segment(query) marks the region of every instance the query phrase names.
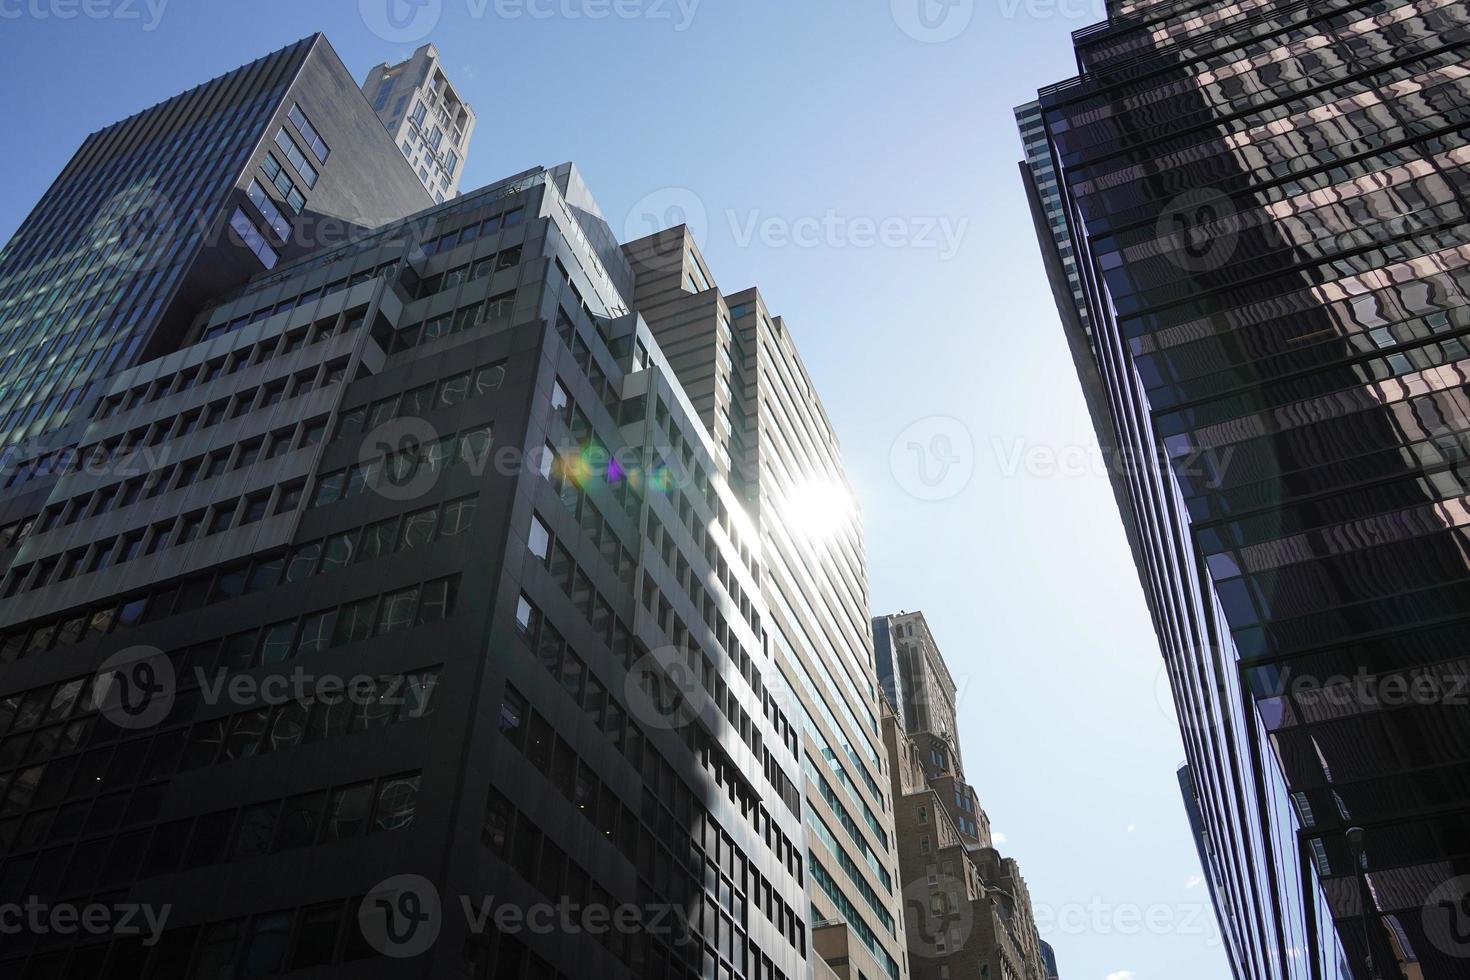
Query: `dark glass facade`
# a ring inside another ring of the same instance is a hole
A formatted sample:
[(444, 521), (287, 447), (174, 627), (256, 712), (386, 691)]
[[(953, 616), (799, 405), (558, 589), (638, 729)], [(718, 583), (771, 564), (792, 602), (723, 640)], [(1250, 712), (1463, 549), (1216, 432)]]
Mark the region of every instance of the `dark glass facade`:
[[(1470, 155), (1470, 12), (1449, 0), (1224, 3), (1157, 0), (1109, 5), (1111, 20), (1075, 34), (1080, 77), (1042, 91), (1040, 112), (1091, 328), (1092, 354), (1107, 404), (1106, 434), (1120, 449), (1115, 476), (1132, 506), (1124, 513), (1174, 691), (1229, 956), (1239, 978), (1370, 977), (1439, 979), (1470, 976), (1462, 912), (1470, 860), (1470, 709), (1463, 704), (1470, 566), (1466, 529), (1466, 331), (1470, 326), (1470, 230), (1465, 201)], [(1044, 251), (1057, 240), (1036, 206)]]

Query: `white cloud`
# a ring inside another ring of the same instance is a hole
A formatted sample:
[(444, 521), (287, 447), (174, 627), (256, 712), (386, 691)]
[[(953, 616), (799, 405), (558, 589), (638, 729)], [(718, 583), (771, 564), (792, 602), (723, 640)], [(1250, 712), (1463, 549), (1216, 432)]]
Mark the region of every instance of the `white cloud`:
[[(1136, 825), (1130, 824), (1126, 829), (1128, 834), (1132, 834), (1136, 832)], [(1111, 980), (1111, 978), (1108, 979)]]
[(1205, 880), (1203, 876), (1199, 875), (1192, 875), (1186, 880), (1184, 888), (1189, 889), (1194, 889), (1199, 887), (1204, 884)]
[(1131, 971), (1118, 971), (1108, 975), (1106, 980), (1135, 980), (1135, 974)]
[(1008, 843), (1009, 839), (1005, 833), (995, 832), (992, 835), (993, 844), (998, 846)]

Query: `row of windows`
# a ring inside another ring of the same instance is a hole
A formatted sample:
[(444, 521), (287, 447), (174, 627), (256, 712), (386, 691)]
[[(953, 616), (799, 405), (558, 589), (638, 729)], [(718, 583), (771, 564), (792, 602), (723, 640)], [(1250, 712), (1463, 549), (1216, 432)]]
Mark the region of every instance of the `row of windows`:
[[(691, 911), (689, 926), (711, 940), (711, 947), (686, 944), (675, 926), (666, 940), (654, 928), (601, 938), (608, 951), (627, 965), (635, 976), (649, 980), (691, 980), (698, 976), (708, 978), (758, 977), (767, 980), (784, 980), (784, 976), (744, 933), (745, 896), (743, 872), (737, 880), (721, 875), (719, 865), (707, 860), (703, 869), (707, 898)], [(617, 907), (610, 895), (528, 817), (491, 786), (481, 839), (488, 849), (512, 865), (520, 876), (550, 901), (564, 899), (572, 909)], [(641, 826), (635, 852), (646, 876), (655, 863), (668, 864), (672, 856), (646, 828)], [(466, 959), (477, 965), (476, 976), (502, 976), (499, 971), (483, 972), (490, 961), (488, 944), (476, 937), (466, 951)], [(640, 877), (639, 890), (649, 897), (647, 907), (661, 906), (646, 877)], [(788, 913), (796, 939), (803, 939), (804, 929), (793, 913)], [(726, 837), (722, 842), (726, 856), (734, 853), (733, 845)], [(697, 888), (701, 883), (698, 875), (690, 875), (688, 883)], [(631, 863), (635, 854), (625, 854)]]
[[(323, 286), (314, 288), (283, 298), (272, 305), (263, 306), (248, 314), (243, 314), (225, 323), (211, 326), (203, 333), (203, 340), (234, 332), (248, 324), (262, 321), (272, 316), (316, 303), (320, 299), (373, 280), (402, 267), (402, 263), (396, 260), (333, 281)], [(355, 311), (357, 320), (351, 326), (358, 326), (365, 317), (365, 309), (359, 308)], [(293, 268), (293, 279), (303, 275), (303, 271)]]
[(421, 418), (436, 410), (460, 404), (471, 398), (484, 396), (502, 387), (506, 378), (506, 360), (502, 359), (473, 370), (466, 371), (377, 400), (368, 405), (342, 409), (333, 441), (375, 430), (394, 418)]
[(421, 280), (413, 298), (422, 298), (457, 288), (464, 283), (487, 277), (496, 272), (516, 267), (520, 264), (523, 245), (514, 245), (470, 263), (459, 265), (441, 274), (431, 275)]
[(899, 966), (878, 942), (877, 935), (858, 910), (842, 891), (830, 874), (818, 861), (815, 854), (809, 852), (813, 879), (836, 907), (844, 919), (877, 959), (882, 963), (891, 980), (899, 980)]
[(279, 241), (290, 242), (292, 225), (257, 180), (251, 179), (246, 192), (248, 198), (260, 213)]
[(314, 188), (318, 178), (318, 171), (308, 160), (293, 138), (283, 128), (277, 131), (274, 138), (275, 143), (291, 165), (301, 177), (307, 188)]
[[(151, 949), (140, 939), (125, 939), (32, 956), (29, 973), (22, 973), (18, 961), (0, 964), (12, 976), (146, 978), (150, 980), (193, 980), (200, 977), (255, 976), (360, 960), (380, 956), (364, 938), (358, 923), (363, 897), (321, 903), (294, 910), (272, 911), (253, 916), (165, 930), (161, 940)], [(501, 943), (508, 949), (521, 944), (509, 935)], [(519, 980), (519, 975), (508, 973), (503, 976)]]
[(98, 717), (82, 716), (67, 724), (11, 736), (7, 741), (6, 756), (19, 757), (29, 740), (29, 755), (47, 761), (0, 779), (4, 819), (0, 819), (0, 844), (11, 856), (76, 839), (106, 836), (156, 820), (169, 788), (167, 780), (179, 773), (396, 724), (432, 714), (438, 671), (434, 669), (411, 675), (386, 676), (360, 683), (352, 700), (325, 701), (312, 698), (239, 712), (235, 715), (144, 736), (116, 747), (103, 746), (81, 755), (70, 754), (82, 748)]
[(297, 481), (280, 487), (264, 489), (242, 497), (228, 500), (143, 528), (128, 531), (114, 538), (103, 538), (83, 547), (15, 569), (3, 592), (6, 597), (68, 580), (79, 575), (94, 573), (170, 547), (181, 546), (198, 539), (255, 523), (266, 517), (289, 513), (300, 505), (305, 481)]
[(368, 834), (406, 829), (414, 823), (420, 779), (417, 771), (349, 784), (174, 821), (98, 839), (11, 858), (0, 873), (0, 893), (12, 899), (30, 895), (50, 897), (72, 896), (145, 878), (191, 870)]
[[(836, 856), (846, 875), (862, 896), (879, 923), (896, 939), (895, 922), (883, 897), (866, 881), (857, 862), (851, 857), (826, 824), (814, 811), (808, 810), (805, 816), (808, 829), (817, 838)], [(891, 886), (888, 891), (891, 897)]]
[[(412, 826), (419, 786), (418, 773), (406, 773), (252, 805), (122, 833), (9, 858), (0, 873), (0, 900), (13, 901), (27, 895), (61, 898), (160, 874), (201, 867), (315, 843)], [(150, 789), (160, 800), (169, 783), (158, 783)]]
[[(637, 769), (642, 754), (643, 776), (653, 786), (660, 774), (654, 765), (669, 768), (650, 746), (645, 754), (644, 736), (637, 725), (628, 720), (625, 733), (623, 723), (629, 716), (612, 691), (603, 688), (559, 632), (524, 594), (518, 600), (515, 616), (518, 629), (540, 664), (556, 679), (564, 692), (588, 714)], [(799, 882), (802, 874), (798, 850), (770, 820), (767, 812), (719, 747), (713, 745), (700, 727), (686, 724), (678, 730), (692, 751), (714, 775), (716, 784), (726, 789), (733, 803), (738, 802), (756, 832)], [(661, 677), (646, 668), (638, 679), (650, 704), (664, 706), (672, 718), (681, 709), (683, 694), (674, 685), (664, 685)], [(631, 672), (637, 663), (647, 664), (647, 656), (637, 657), (638, 649), (626, 627), (614, 617), (611, 646), (614, 656)]]
[[(500, 710), (500, 731), (637, 870), (654, 895), (674, 894), (675, 863), (662, 837), (635, 815), (535, 710), (510, 686)], [(719, 834), (732, 874), (721, 877), (719, 861), (709, 860), (704, 868), (695, 868), (689, 875), (698, 886), (701, 876), (712, 896), (704, 903), (710, 914), (702, 923), (692, 923), (743, 976), (748, 909), (746, 894), (752, 894), (794, 946), (804, 943), (804, 927), (795, 912), (767, 887), (747, 891), (748, 874), (759, 880), (759, 873), (740, 856), (740, 870), (734, 868), (736, 851), (730, 839)], [(541, 885), (548, 895), (564, 895), (560, 849), (546, 840), (547, 854), (538, 855), (541, 833), (523, 818), (514, 847), (505, 851), (510, 829), (508, 805), (492, 787), (485, 836), (527, 881)], [(715, 912), (716, 902), (724, 908), (723, 916)], [(711, 853), (712, 859), (720, 856), (718, 845)]]
[[(436, 481), (439, 474), (454, 465), (482, 466), (487, 459), (492, 442), (492, 428), (487, 425), (419, 444), (390, 455), (320, 475), (310, 505), (315, 508), (353, 498), (366, 492), (388, 486), (403, 488), (422, 474), (430, 474)], [(551, 465), (548, 458), (543, 465)]]
[[(330, 315), (310, 325), (276, 336), (267, 337), (256, 344), (173, 374), (146, 381), (126, 391), (115, 394), (101, 401), (96, 414), (97, 419), (107, 419), (118, 413), (177, 394), (233, 374), (247, 367), (257, 366), (275, 358), (282, 358), (335, 336), (350, 334), (363, 324), (366, 314), (365, 307)], [(214, 328), (223, 333), (236, 326), (232, 323)]]
[[(24, 625), (0, 637), (0, 664), (86, 641), (114, 631), (128, 629), (245, 595), (261, 592), (293, 580), (286, 575), (303, 574), (309, 563), (298, 561), (289, 570), (284, 552), (212, 570), (144, 592), (68, 613), (61, 617)], [(453, 576), (424, 584), (421, 597), (417, 587), (393, 595), (395, 600), (385, 606), (383, 632), (402, 628), (401, 618), (408, 607), (417, 606), (416, 619), (421, 623), (451, 616), (459, 578)], [(376, 598), (352, 603), (351, 612), (338, 626), (338, 610), (330, 609), (308, 618), (312, 627), (325, 630), (333, 646), (372, 635)], [(468, 515), (462, 510), (446, 511), (445, 520), (457, 523)], [(310, 647), (304, 636), (298, 652)]]
[(469, 224), (461, 228), (424, 242), (422, 248), (426, 255), (431, 255), (468, 242), (497, 233), (501, 228), (509, 228), (521, 224), (524, 218), (524, 207), (516, 207), (500, 214), (496, 214)]
[(262, 162), (261, 168), (265, 176), (278, 191), (294, 213), (299, 214), (304, 208), (306, 200), (301, 191), (297, 188), (284, 168), (274, 154), (268, 152)]
[(293, 103), (288, 113), (288, 118), (292, 122), (315, 157), (320, 164), (325, 164), (330, 151), (298, 104)]
[[(228, 761), (427, 716), (435, 709), (440, 667), (429, 667), (413, 673), (354, 679), (350, 694), (319, 699), (313, 693), (278, 704), (247, 708), (230, 715), (166, 732), (167, 727), (187, 721), (203, 701), (201, 684), (222, 682), (231, 670), (226, 666), (217, 667), (213, 679), (198, 659), (216, 660), (219, 643), (174, 652), (169, 657), (179, 683), (174, 702), (156, 737), (147, 734), (142, 741), (152, 741), (141, 769), (122, 763), (109, 766), (101, 784), (92, 777), (96, 764), (79, 767), (88, 775), (80, 778), (60, 759), (109, 736), (104, 719), (97, 712), (98, 695), (83, 677), (6, 697), (0, 715), (9, 714), (10, 728), (0, 747), (0, 772), (45, 762), (49, 765), (24, 771), (9, 785), (0, 777), (0, 816), (9, 817), (37, 805), (50, 805), (134, 782), (167, 777), (177, 772), (207, 766)], [(26, 830), (16, 839), (15, 823), (0, 823), (0, 848), (36, 836)], [(137, 763), (144, 758), (143, 750), (130, 744), (129, 756)]]
[(471, 303), (452, 312), (432, 317), (421, 323), (414, 323), (394, 332), (387, 353), (396, 353), (446, 338), (484, 324), (501, 325), (509, 323), (514, 311), (516, 293), (512, 290), (492, 296), (482, 302)]
[[(322, 416), (198, 456), (174, 465), (163, 465), (146, 473), (48, 506), (41, 514), (35, 533), (45, 533), (57, 527), (70, 525), (81, 519), (91, 519), (120, 508), (255, 464), (258, 460), (271, 459), (321, 443), (326, 431), (326, 416)], [(93, 460), (111, 456), (124, 457), (139, 445), (151, 446), (219, 422), (226, 414), (227, 399), (213, 405), (178, 416), (124, 437), (121, 444), (93, 449)], [(245, 414), (256, 392), (252, 390), (237, 396), (231, 414)], [(121, 464), (124, 470), (148, 465), (146, 458), (135, 465)], [(261, 397), (272, 398), (270, 391)]]
[(361, 528), (354, 528), (294, 546), (286, 563), (283, 582), (297, 582), (314, 575), (325, 574), (350, 565), (427, 546), (432, 540), (454, 537), (468, 532), (472, 526), (479, 498), (471, 495), (402, 515), (395, 515)]
[(237, 207), (232, 214), (229, 223), (240, 243), (250, 250), (267, 269), (273, 268), (279, 260), (279, 255), (253, 221), (242, 209)]

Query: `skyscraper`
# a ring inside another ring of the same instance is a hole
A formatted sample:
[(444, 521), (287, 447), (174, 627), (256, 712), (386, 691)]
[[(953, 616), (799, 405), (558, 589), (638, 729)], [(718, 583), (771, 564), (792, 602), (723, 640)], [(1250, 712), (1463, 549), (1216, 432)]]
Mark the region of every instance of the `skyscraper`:
[(1465, 524), (1467, 264), (1466, 171), (1469, 13), (1457, 2), (1228, 3), (1223, 0), (1114, 0), (1108, 21), (1074, 35), (1080, 76), (1041, 91), (1039, 111), (1058, 198), (1049, 202), (1037, 127), (1027, 126), (1028, 182), (1043, 253), (1059, 253), (1059, 213), (1077, 262), (1075, 283), (1049, 265), (1065, 323), (1079, 287), (1088, 315), (1092, 364), (1078, 363), (1083, 383), (1106, 398), (1099, 436), (1118, 447), (1132, 541), (1178, 710), (1229, 957), (1239, 978), (1460, 978), (1470, 962), (1462, 911), (1470, 895), (1470, 715), (1453, 695), (1467, 674), (1462, 649), (1470, 629)]
[(813, 922), (821, 950), (847, 962), (844, 975), (900, 977), (904, 972), (904, 942), (881, 733), (876, 667), (868, 618), (867, 570), (861, 524), (845, 479), (838, 441), (783, 318), (771, 315), (760, 293), (751, 287), (726, 296), (718, 287), (686, 226), (681, 226), (625, 245), (636, 279), (634, 306), (647, 321), (713, 441), (718, 468), (741, 499), (759, 533), (763, 563), (760, 587), (764, 607), (763, 637), (776, 670), (772, 701), (803, 734), (800, 765), (805, 775), (804, 803)]
[(476, 121), (475, 111), (462, 98), (443, 70), (441, 57), (435, 45), (426, 44), (417, 49), (409, 59), (394, 65), (380, 64), (369, 71), (362, 87), (374, 110), (426, 188), (438, 203), (456, 196)]
[[(71, 429), (76, 449), (8, 498), (0, 630), (0, 907), (38, 910), (28, 926), (0, 934), (0, 972), (7, 976), (155, 978), (312, 972), (319, 977), (807, 977), (820, 950), (851, 946), (838, 970), (904, 977), (883, 766), (855, 713), (875, 697), (860, 533), (849, 507), (829, 529), (804, 523), (810, 503), (843, 501), (835, 441), (793, 348), (750, 290), (738, 311), (750, 450), (732, 472), (730, 429), (707, 430), (708, 391), (691, 391), (638, 304), (658, 294), (621, 249), (573, 165), (532, 169), (434, 207), (346, 75), (332, 67), (330, 98), (286, 88), (277, 126), (256, 133), (261, 152), (233, 175), (246, 230), (157, 315), (177, 328), (147, 341), (129, 364), (102, 376)], [(308, 165), (347, 200), (388, 181), (409, 207), (348, 223), (329, 241), (279, 235), (254, 184), (288, 195)], [(54, 928), (83, 909), (101, 910), (102, 928)], [(348, 126), (369, 142), (355, 159)]]
[(997, 851), (988, 818), (966, 776), (959, 746), (957, 687), (921, 612), (875, 617), (872, 628), (890, 645), (895, 683), (905, 692), (902, 712), (885, 698), (882, 705), (885, 748), (888, 757), (911, 974), (914, 980), (939, 980), (962, 977), (1010, 977), (1019, 980), (1047, 980), (1049, 975), (1029, 892), (1016, 862)]
[[(364, 103), (341, 98), (352, 79), (322, 35), (312, 36), (90, 135), (0, 253), (0, 471), (7, 480), (7, 503), (24, 483), (58, 464), (52, 452), (69, 446), (73, 433), (56, 431), (89, 412), (101, 384), (110, 374), (176, 347), (197, 303), (212, 292), (241, 283), (263, 267), (339, 238), (352, 228), (377, 225), (432, 203), (414, 184), (407, 167), (384, 153), (390, 142), (359, 123), (372, 117)], [(372, 196), (355, 193), (366, 182), (375, 186)], [(0, 512), (0, 527), (12, 522), (13, 513)]]

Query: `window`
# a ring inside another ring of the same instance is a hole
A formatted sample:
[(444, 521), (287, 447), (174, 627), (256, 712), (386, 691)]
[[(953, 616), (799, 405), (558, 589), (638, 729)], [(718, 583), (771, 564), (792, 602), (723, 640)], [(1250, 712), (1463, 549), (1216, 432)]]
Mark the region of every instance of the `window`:
[(476, 374), (474, 384), (474, 391), (476, 395), (482, 395), (500, 388), (505, 381), (506, 373), (503, 363), (480, 369)]
[(320, 137), (298, 104), (293, 104), (288, 113), (288, 117), (297, 128), (319, 163), (325, 163), (330, 151), (326, 144)]
[(337, 646), (366, 639), (371, 636), (378, 599), (374, 597), (344, 606), (337, 619), (333, 636), (333, 645)]
[(278, 255), (244, 211), (237, 207), (231, 217), (230, 224), (243, 245), (257, 257), (268, 270), (278, 263)]
[(408, 515), (404, 520), (399, 546), (403, 551), (427, 545), (432, 538), (437, 514), (436, 509), (431, 507)]
[(544, 562), (547, 558), (550, 546), (550, 534), (541, 520), (533, 514), (531, 519), (528, 546), (531, 553)]
[(439, 536), (444, 537), (452, 537), (465, 532), (472, 526), (477, 504), (477, 497), (468, 497), (446, 503), (439, 524)]
[(247, 189), (248, 197), (281, 241), (290, 241), (292, 226), (257, 180), (252, 179)]
[(401, 631), (413, 626), (419, 595), (418, 586), (385, 595), (380, 607), (376, 633), (383, 634)]
[(303, 210), (305, 203), (304, 195), (298, 190), (288, 174), (274, 154), (268, 153), (261, 165), (262, 170), (284, 199), (293, 212), (298, 214)]
[(247, 496), (241, 519), (241, 525), (250, 524), (260, 520), (266, 515), (271, 494), (268, 491)]
[(277, 146), (302, 178), (308, 188), (314, 187), (318, 177), (318, 172), (310, 163), (295, 142), (283, 128), (276, 133), (274, 140)]
[(448, 618), (453, 612), (457, 591), (457, 581), (453, 576), (426, 583), (423, 588), (418, 610), (417, 623), (424, 624), (439, 621)]

